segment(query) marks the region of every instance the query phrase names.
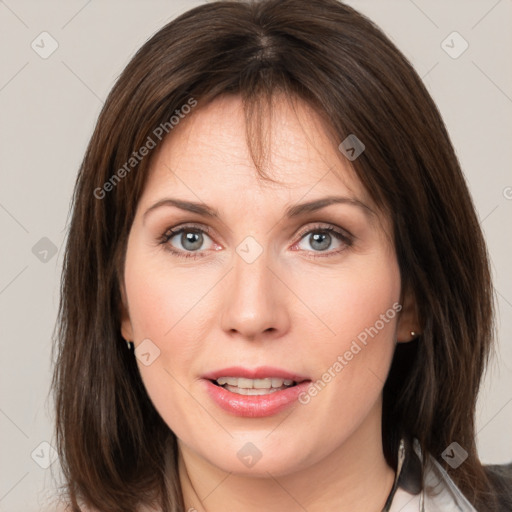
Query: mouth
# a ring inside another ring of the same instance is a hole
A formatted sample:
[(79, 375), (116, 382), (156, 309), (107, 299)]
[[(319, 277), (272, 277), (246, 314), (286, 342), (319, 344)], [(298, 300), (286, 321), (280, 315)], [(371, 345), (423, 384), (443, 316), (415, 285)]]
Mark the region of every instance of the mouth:
[(254, 369), (239, 367), (230, 367), (208, 373), (202, 376), (206, 392), (215, 403), (226, 412), (236, 416), (255, 417), (271, 416), (278, 413), (291, 406), (297, 401), (300, 394), (306, 391), (312, 381), (307, 377), (275, 367), (261, 367)]
[(280, 391), (296, 386), (299, 382), (289, 379), (285, 379), (277, 377), (273, 377), (258, 379), (252, 379), (240, 377), (220, 377), (216, 379), (208, 379), (215, 385), (221, 387), (233, 393), (250, 396), (271, 394)]

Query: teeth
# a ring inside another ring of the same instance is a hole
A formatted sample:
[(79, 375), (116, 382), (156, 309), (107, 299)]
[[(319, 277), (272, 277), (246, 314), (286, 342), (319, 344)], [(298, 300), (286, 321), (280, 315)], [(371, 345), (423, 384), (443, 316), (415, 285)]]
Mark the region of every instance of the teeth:
[(231, 387), (242, 389), (263, 389), (261, 390), (278, 389), (283, 388), (283, 386), (291, 386), (294, 382), (293, 380), (277, 378), (252, 379), (232, 377), (221, 377), (217, 379), (217, 383), (221, 386), (227, 385)]
[(223, 388), (231, 392), (242, 395), (264, 395), (273, 393), (282, 390), (287, 389), (287, 386), (283, 386), (279, 388), (267, 388), (263, 389), (249, 388), (243, 388), (227, 385)]

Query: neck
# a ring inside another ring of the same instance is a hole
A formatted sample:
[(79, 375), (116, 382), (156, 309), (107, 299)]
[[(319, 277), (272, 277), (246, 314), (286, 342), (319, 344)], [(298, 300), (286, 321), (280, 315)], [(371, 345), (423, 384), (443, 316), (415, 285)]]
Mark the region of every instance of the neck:
[(178, 469), (186, 511), (223, 512), (227, 509), (245, 512), (267, 511), (322, 512), (329, 510), (344, 512), (359, 510), (381, 512), (392, 487), (395, 473), (385, 460), (382, 447), (381, 424), (381, 407), (376, 407), (359, 427), (338, 447), (317, 463), (299, 471), (290, 470), (287, 474), (278, 476), (254, 477), (226, 472), (213, 465), (178, 440)]

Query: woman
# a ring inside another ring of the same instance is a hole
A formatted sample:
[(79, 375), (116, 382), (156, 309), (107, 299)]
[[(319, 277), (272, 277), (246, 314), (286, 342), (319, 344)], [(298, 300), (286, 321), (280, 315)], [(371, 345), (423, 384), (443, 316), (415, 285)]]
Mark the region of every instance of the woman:
[(510, 506), (510, 483), (480, 463), (476, 449), (474, 414), (478, 388), (492, 345), (492, 289), (485, 244), (463, 175), (438, 110), (411, 65), (378, 28), (355, 10), (335, 0), (265, 0), (257, 2), (215, 2), (190, 10), (160, 30), (136, 54), (118, 80), (104, 106), (78, 175), (64, 268), (55, 375), (57, 437), (70, 509), (107, 512), (135, 510), (184, 511), (252, 510), (498, 511)]

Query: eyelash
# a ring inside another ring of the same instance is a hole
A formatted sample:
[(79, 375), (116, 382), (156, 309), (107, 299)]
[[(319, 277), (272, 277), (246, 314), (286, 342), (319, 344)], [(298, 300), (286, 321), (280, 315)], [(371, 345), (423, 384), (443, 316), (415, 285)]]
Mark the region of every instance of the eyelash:
[[(206, 256), (199, 251), (185, 251), (173, 249), (167, 242), (175, 236), (183, 232), (196, 232), (210, 234), (211, 230), (207, 227), (201, 227), (197, 225), (184, 225), (177, 228), (168, 228), (158, 240), (159, 245), (163, 245), (165, 250), (178, 257), (186, 259), (188, 258), (197, 259)], [(337, 255), (353, 244), (354, 238), (351, 234), (346, 234), (338, 230), (331, 226), (315, 226), (302, 231), (299, 235), (299, 243), (306, 235), (317, 232), (332, 234), (336, 238), (345, 244), (346, 247), (333, 251), (321, 251), (319, 255), (314, 253), (317, 251), (312, 251), (312, 258), (316, 258), (329, 257)], [(320, 254), (325, 252), (325, 254)]]

